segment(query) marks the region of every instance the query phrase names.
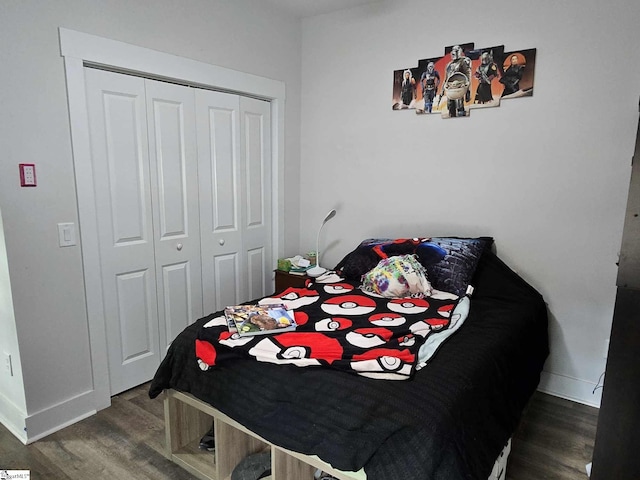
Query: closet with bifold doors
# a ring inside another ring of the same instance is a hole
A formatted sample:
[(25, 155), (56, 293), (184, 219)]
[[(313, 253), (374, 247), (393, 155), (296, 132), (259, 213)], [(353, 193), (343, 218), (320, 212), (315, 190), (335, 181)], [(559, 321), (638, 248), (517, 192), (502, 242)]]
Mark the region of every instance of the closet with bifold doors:
[(185, 86), (87, 67), (85, 71), (87, 109), (91, 148), (91, 158), (100, 266), (102, 292), (111, 396), (150, 380), (171, 342), (186, 326), (202, 316), (242, 302), (270, 294), (272, 287), (271, 113), (269, 101)]

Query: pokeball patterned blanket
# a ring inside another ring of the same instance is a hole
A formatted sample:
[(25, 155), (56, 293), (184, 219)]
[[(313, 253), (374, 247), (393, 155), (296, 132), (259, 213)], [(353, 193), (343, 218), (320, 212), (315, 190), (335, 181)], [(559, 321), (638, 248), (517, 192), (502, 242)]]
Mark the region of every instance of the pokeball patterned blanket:
[(291, 332), (252, 336), (242, 336), (229, 332), (224, 314), (214, 317), (201, 328), (197, 336), (195, 350), (198, 362), (202, 371), (240, 357), (251, 357), (258, 361), (279, 364), (291, 364), (302, 367), (313, 366), (324, 366), (378, 379), (403, 380), (413, 377), (420, 359), (421, 366), (428, 360), (419, 349), (428, 342), (428, 356), (433, 355), (441, 343), (464, 322), (469, 308), (457, 308), (459, 297), (450, 293), (435, 291), (433, 296), (422, 298), (384, 298), (360, 290), (355, 283), (341, 282), (328, 284), (308, 284), (307, 288), (290, 288), (275, 296), (262, 299), (259, 304), (283, 304), (293, 311), (298, 328)]

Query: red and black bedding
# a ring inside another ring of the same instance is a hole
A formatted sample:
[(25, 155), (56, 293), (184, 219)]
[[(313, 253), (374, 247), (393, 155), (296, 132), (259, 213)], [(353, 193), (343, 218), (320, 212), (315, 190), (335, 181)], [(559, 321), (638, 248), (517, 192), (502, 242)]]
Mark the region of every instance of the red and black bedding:
[[(306, 288), (290, 288), (272, 297), (261, 299), (259, 305), (282, 304), (295, 313), (297, 331), (263, 336), (244, 336), (229, 331), (226, 316), (222, 314), (212, 319), (200, 330), (196, 343), (196, 353), (200, 367), (204, 370), (244, 355), (259, 361), (300, 366), (324, 366), (384, 380), (401, 380), (410, 378), (419, 366), (424, 366), (442, 343), (462, 325), (468, 312), (468, 298), (459, 295), (464, 293), (482, 251), (490, 245), (490, 239), (373, 239), (364, 241), (337, 266), (338, 274), (344, 274), (350, 281), (337, 277), (337, 281), (309, 282)], [(435, 266), (448, 265), (445, 275), (435, 273)], [(433, 283), (450, 291), (434, 290), (427, 277), (433, 278)]]
[[(232, 356), (203, 371), (196, 360), (196, 342), (221, 313), (214, 313), (195, 322), (174, 340), (151, 385), (150, 396), (155, 397), (164, 389), (171, 388), (190, 393), (213, 406), (271, 442), (288, 449), (306, 454), (314, 454), (339, 469), (353, 472), (363, 468), (369, 480), (396, 478), (447, 479), (486, 479), (500, 450), (513, 433), (525, 405), (537, 386), (542, 367), (548, 353), (546, 304), (538, 293), (486, 248), (486, 243), (480, 247), (479, 262), (472, 281), (475, 289), (464, 325), (434, 349), (429, 363), (417, 372), (414, 366), (405, 381), (395, 382), (355, 374), (348, 354), (342, 353), (331, 368), (298, 368), (295, 364), (256, 360), (247, 352), (224, 353)], [(310, 315), (307, 327), (328, 318), (350, 318), (335, 311), (329, 314), (320, 306), (337, 297), (318, 284), (307, 293), (318, 298), (313, 303), (315, 310), (325, 313), (322, 319)], [(434, 288), (451, 291), (454, 283), (460, 288), (471, 279), (438, 278), (436, 268), (453, 270), (457, 267), (431, 264), (430, 278)], [(342, 264), (344, 277), (350, 276), (349, 269), (358, 263), (368, 266), (380, 256), (362, 260), (372, 252), (359, 252)], [(401, 335), (373, 332), (372, 340), (381, 336), (399, 348)], [(442, 244), (449, 260), (466, 256), (446, 242)], [(390, 311), (389, 301), (358, 292), (358, 296), (374, 300), (376, 306)], [(289, 291), (273, 296), (278, 299), (305, 297), (305, 292)], [(400, 244), (387, 243), (390, 254), (418, 253), (392, 250)], [(418, 341), (424, 351), (434, 336)], [(274, 351), (284, 352), (286, 346), (278, 342)], [(349, 289), (354, 286), (352, 276), (343, 287)], [(276, 341), (276, 336), (263, 336), (261, 340)], [(328, 358), (319, 358), (318, 364), (329, 363)], [(410, 350), (414, 356), (421, 354), (419, 349)], [(360, 318), (369, 323), (368, 312)], [(310, 329), (309, 334), (327, 332)], [(462, 289), (453, 294), (465, 297)], [(352, 296), (355, 289), (343, 293)]]
[(373, 378), (393, 380), (410, 378), (415, 372), (419, 350), (428, 337), (439, 336), (443, 339), (448, 328), (464, 321), (463, 315), (454, 309), (458, 303), (458, 296), (443, 292), (424, 298), (407, 298), (391, 299), (369, 294), (358, 288), (356, 283), (339, 282), (323, 284), (317, 283), (304, 288), (290, 288), (277, 295), (260, 300), (259, 304), (282, 303), (295, 312), (296, 331), (270, 335), (244, 336), (229, 331), (225, 314), (220, 315), (207, 322), (198, 334), (195, 351), (201, 368), (205, 370), (241, 356), (248, 356), (259, 361), (300, 366), (323, 366), (348, 371)]

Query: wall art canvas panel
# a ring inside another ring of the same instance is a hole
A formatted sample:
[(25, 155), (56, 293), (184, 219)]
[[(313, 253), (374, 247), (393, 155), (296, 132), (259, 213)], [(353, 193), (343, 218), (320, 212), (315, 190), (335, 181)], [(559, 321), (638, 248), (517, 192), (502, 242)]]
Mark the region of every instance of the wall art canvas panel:
[(407, 109), (414, 109), (416, 104), (416, 96), (417, 86), (416, 75), (418, 75), (418, 69), (415, 67), (411, 68), (406, 68), (394, 71), (393, 105), (392, 107), (394, 110)]
[(443, 77), (443, 66), (446, 63), (444, 57), (433, 57), (435, 58), (424, 59), (419, 61), (418, 68), (420, 75), (418, 83), (419, 99), (416, 106), (416, 113), (423, 114), (433, 113), (438, 111), (439, 92), (440, 91)]
[(476, 48), (473, 42), (445, 47), (443, 56), (426, 58), (418, 61), (418, 66), (395, 70), (392, 103), (392, 110), (413, 110), (419, 115), (440, 114), (442, 118), (469, 117), (471, 109), (498, 107), (502, 99), (518, 98), (532, 95), (535, 65), (536, 49), (531, 49), (505, 52), (504, 45)]
[(536, 56), (536, 49), (521, 50), (503, 53), (502, 74), (500, 81), (504, 87), (501, 95), (503, 99), (516, 98), (533, 95), (534, 75)]
[(444, 118), (461, 117), (469, 116), (469, 108), (471, 101), (471, 82), (473, 78), (473, 61), (469, 53), (474, 51), (474, 43), (453, 45), (445, 48), (445, 59), (443, 83), (438, 102), (438, 107)]
[(500, 81), (502, 73), (501, 66), (504, 54), (504, 46), (495, 46), (472, 51), (469, 55), (473, 60), (473, 76), (471, 84), (472, 96), (472, 104), (470, 108), (478, 108), (495, 107), (499, 106), (503, 87)]

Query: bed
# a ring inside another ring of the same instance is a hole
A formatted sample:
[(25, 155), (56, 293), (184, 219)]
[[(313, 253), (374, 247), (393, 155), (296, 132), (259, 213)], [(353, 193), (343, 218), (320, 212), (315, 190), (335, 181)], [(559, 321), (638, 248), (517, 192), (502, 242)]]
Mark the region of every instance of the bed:
[[(151, 384), (149, 394), (154, 399), (164, 391), (168, 430), (169, 456), (202, 478), (229, 478), (234, 465), (243, 455), (267, 447), (273, 448), (274, 480), (312, 478), (313, 469), (283, 469), (277, 474), (276, 463), (292, 458), (311, 467), (323, 467), (339, 478), (378, 480), (401, 479), (448, 480), (504, 478), (504, 472), (495, 472), (496, 463), (515, 430), (526, 404), (537, 387), (548, 349), (546, 304), (540, 294), (504, 263), (489, 247), (492, 241), (482, 242), (471, 265), (464, 269), (468, 278), (457, 279), (459, 298), (465, 298), (467, 282), (475, 287), (462, 325), (431, 350), (428, 360), (416, 361), (403, 380), (395, 381), (331, 365), (302, 367), (297, 364), (255, 360), (246, 350), (204, 368), (196, 347), (208, 325), (215, 325), (222, 312), (210, 314), (186, 328), (173, 342)], [(202, 434), (210, 417), (216, 418), (216, 439), (227, 427), (239, 432), (242, 438), (229, 436), (231, 443), (215, 454), (216, 467), (209, 475), (173, 453)], [(375, 261), (372, 249), (376, 242), (363, 242), (341, 262), (341, 285), (348, 284), (357, 289), (360, 282), (352, 277)], [(430, 278), (439, 277), (439, 287), (451, 291), (452, 271), (452, 243), (443, 242), (448, 263), (417, 256), (432, 264), (426, 270)], [(195, 427), (177, 427), (176, 418), (188, 416), (182, 408), (186, 403), (196, 416)], [(410, 242), (386, 241), (387, 254), (394, 255), (412, 246)], [(316, 282), (307, 286), (306, 290), (326, 291), (326, 284)], [(421, 347), (428, 343), (429, 336), (418, 338)], [(234, 443), (243, 440), (247, 446), (235, 448)], [(350, 281), (345, 274), (355, 265)], [(282, 299), (282, 292), (277, 292), (271, 298)], [(363, 245), (369, 257), (361, 255)]]

